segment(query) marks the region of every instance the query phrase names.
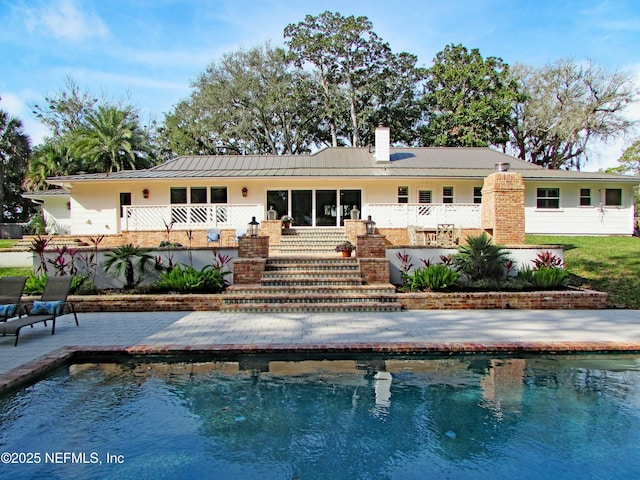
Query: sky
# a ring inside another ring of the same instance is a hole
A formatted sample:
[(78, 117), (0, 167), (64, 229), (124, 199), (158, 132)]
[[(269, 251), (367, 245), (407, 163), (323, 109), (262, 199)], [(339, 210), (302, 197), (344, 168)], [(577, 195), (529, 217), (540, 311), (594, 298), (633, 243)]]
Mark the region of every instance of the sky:
[[(469, 49), (478, 48), (483, 56), (497, 56), (510, 64), (524, 63), (538, 68), (565, 57), (578, 62), (593, 62), (611, 72), (623, 71), (632, 73), (640, 89), (640, 2), (635, 0), (365, 0), (112, 0), (0, 0), (0, 108), (19, 118), (35, 145), (48, 133), (32, 113), (32, 105), (43, 104), (44, 98), (62, 92), (68, 79), (73, 79), (82, 90), (116, 101), (123, 100), (139, 109), (143, 122), (154, 120), (161, 122), (177, 103), (191, 94), (191, 82), (225, 54), (271, 42), (273, 46), (284, 46), (283, 30), (288, 24), (302, 22), (306, 15), (317, 15), (327, 10), (346, 15), (366, 16), (373, 24), (373, 29), (396, 53), (404, 51), (417, 55), (419, 65), (429, 67), (437, 53), (449, 44), (462, 44)], [(635, 135), (595, 147), (585, 171), (615, 166), (624, 149), (640, 136), (639, 131)], [(629, 118), (640, 119), (640, 106), (635, 106), (628, 111)]]

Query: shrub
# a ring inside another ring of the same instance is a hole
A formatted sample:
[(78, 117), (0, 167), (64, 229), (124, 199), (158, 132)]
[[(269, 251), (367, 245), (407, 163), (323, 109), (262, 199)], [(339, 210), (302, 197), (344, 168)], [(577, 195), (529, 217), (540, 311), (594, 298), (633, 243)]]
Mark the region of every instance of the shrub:
[(459, 247), (459, 252), (454, 258), (452, 262), (456, 269), (470, 281), (475, 281), (483, 279), (488, 280), (501, 280), (505, 278), (507, 273), (506, 265), (510, 260), (508, 254), (503, 248), (492, 243), (491, 238), (484, 232), (481, 236), (471, 236), (467, 238), (467, 245)]
[(452, 270), (446, 266), (441, 264), (431, 265), (425, 268), (416, 269), (414, 272), (406, 275), (406, 284), (410, 291), (439, 290), (445, 290), (454, 286), (459, 276), (457, 272)]
[(563, 287), (567, 285), (569, 280), (569, 273), (564, 269), (556, 267), (541, 267), (533, 271), (532, 279), (532, 283), (535, 287), (543, 289), (550, 289)]
[(170, 271), (162, 272), (158, 281), (154, 286), (154, 290), (182, 293), (219, 293), (223, 291), (228, 284), (223, 277), (231, 272), (223, 271), (221, 266), (208, 265), (197, 271), (193, 266), (178, 265)]

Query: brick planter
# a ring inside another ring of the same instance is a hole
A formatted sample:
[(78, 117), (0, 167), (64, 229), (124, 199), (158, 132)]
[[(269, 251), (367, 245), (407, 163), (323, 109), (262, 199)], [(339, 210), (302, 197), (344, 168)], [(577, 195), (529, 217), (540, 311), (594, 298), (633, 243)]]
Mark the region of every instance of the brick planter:
[(408, 293), (398, 294), (400, 304), (407, 309), (544, 309), (604, 309), (607, 305), (607, 293), (588, 290), (564, 290), (562, 291), (508, 292), (463, 292), (443, 293), (439, 292), (417, 293)]

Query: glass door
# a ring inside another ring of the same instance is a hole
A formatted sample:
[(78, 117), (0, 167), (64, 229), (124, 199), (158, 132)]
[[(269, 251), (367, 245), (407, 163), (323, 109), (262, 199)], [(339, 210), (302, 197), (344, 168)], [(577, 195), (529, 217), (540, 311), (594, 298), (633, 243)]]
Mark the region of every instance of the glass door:
[(355, 206), (358, 210), (362, 211), (361, 198), (361, 190), (341, 190), (340, 193), (340, 225), (344, 227), (344, 219), (351, 219), (351, 211)]
[(337, 221), (338, 208), (337, 201), (337, 194), (336, 190), (316, 190), (316, 226), (337, 226)]
[(291, 190), (291, 214), (294, 219), (294, 226), (311, 226), (313, 221), (312, 206), (312, 190)]

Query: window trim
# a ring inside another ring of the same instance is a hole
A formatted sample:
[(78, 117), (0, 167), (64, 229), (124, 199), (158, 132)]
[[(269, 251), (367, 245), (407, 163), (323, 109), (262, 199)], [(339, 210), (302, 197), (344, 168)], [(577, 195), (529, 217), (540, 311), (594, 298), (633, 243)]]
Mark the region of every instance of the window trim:
[[(455, 203), (455, 190), (453, 186), (443, 186), (442, 189), (442, 203), (445, 204), (451, 204)], [(448, 189), (450, 189), (450, 195), (446, 195), (445, 192)]]
[[(609, 207), (623, 207), (624, 205), (622, 188), (606, 188), (605, 190), (604, 201), (604, 206)], [(609, 198), (608, 200), (609, 192), (618, 192), (619, 196), (618, 203), (609, 203)]]
[[(578, 206), (583, 207), (589, 207), (593, 206), (591, 191), (591, 188), (580, 188)], [(588, 203), (583, 203), (584, 200), (588, 201)], [(583, 193), (586, 191), (588, 194)]]

